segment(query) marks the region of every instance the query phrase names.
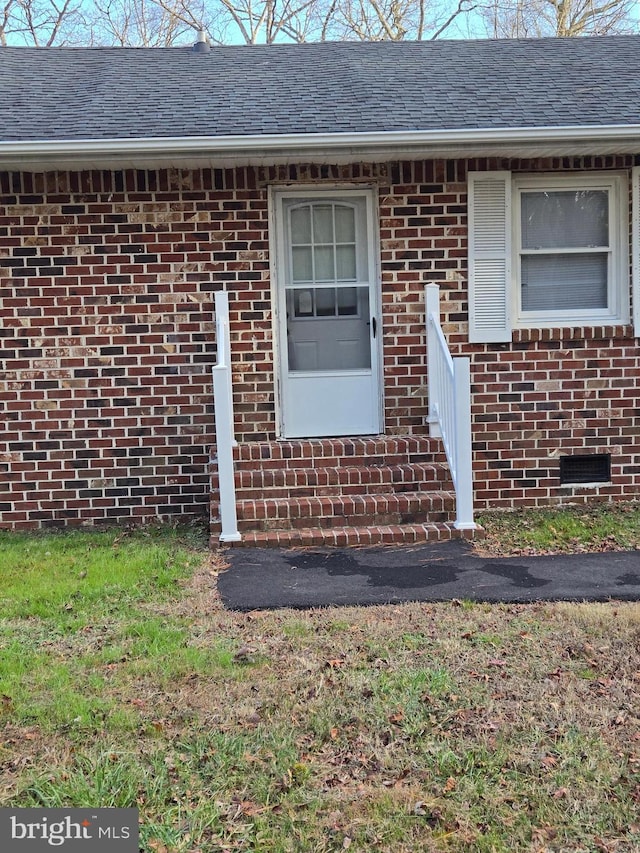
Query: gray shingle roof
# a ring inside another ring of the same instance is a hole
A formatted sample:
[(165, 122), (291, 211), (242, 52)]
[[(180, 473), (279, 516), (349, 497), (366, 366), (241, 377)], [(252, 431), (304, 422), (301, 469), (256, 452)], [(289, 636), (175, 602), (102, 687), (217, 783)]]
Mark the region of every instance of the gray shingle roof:
[(570, 39), (295, 44), (214, 47), (203, 54), (188, 48), (0, 48), (0, 141), (101, 139), (315, 133), (339, 133), (455, 129), (483, 129), (640, 124), (640, 35)]

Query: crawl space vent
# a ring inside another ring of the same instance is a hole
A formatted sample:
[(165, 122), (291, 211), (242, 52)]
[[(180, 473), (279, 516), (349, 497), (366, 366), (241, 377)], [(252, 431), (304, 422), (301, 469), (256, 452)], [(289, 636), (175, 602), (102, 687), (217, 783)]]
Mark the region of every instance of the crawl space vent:
[(595, 483), (605, 483), (611, 480), (611, 454), (592, 454), (590, 455), (574, 455), (560, 457), (560, 485)]

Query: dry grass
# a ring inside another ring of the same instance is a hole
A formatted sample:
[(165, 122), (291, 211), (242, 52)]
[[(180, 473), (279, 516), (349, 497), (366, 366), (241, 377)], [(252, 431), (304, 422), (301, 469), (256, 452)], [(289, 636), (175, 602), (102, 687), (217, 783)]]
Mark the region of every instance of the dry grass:
[(599, 552), (640, 549), (640, 501), (627, 503), (582, 505), (553, 509), (522, 510), (511, 512), (496, 512), (480, 514), (479, 520), (486, 531), (486, 538), (476, 544), (481, 552), (499, 556), (516, 555)]
[[(203, 557), (199, 567), (174, 596), (151, 597), (132, 614), (116, 607), (76, 631), (54, 632), (44, 642), (48, 665), (67, 666), (92, 705), (84, 716), (35, 716), (8, 695), (2, 708), (2, 799), (4, 805), (139, 805), (144, 851), (307, 853), (346, 850), (410, 853), (417, 851), (640, 851), (640, 701), (640, 608), (637, 604), (473, 605), (466, 602), (239, 614), (223, 610), (216, 592), (216, 576), (223, 562)], [(5, 624), (17, 638), (44, 629), (44, 623), (13, 618)], [(47, 685), (34, 680), (34, 702), (45, 702)]]

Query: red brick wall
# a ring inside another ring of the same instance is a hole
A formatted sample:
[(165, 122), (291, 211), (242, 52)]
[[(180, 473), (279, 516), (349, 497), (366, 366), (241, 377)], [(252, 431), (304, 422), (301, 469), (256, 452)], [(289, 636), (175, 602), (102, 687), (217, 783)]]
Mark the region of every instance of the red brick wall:
[(205, 513), (208, 500), (208, 459), (213, 434), (210, 367), (215, 357), (212, 292), (225, 286), (230, 290), (236, 426), (240, 440), (272, 439), (275, 435), (274, 374), (268, 232), (268, 186), (277, 182), (365, 181), (379, 186), (386, 431), (394, 434), (425, 433), (426, 403), (423, 286), (436, 280), (443, 289), (445, 331), (454, 349), (472, 355), (477, 505), (507, 506), (571, 499), (595, 492), (558, 487), (558, 455), (568, 452), (612, 453), (614, 483), (595, 491), (601, 497), (636, 497), (640, 480), (639, 348), (630, 330), (552, 330), (541, 335), (519, 332), (511, 345), (467, 345), (466, 244), (466, 170), (489, 168), (535, 169), (630, 168), (629, 157), (564, 161), (444, 161), (365, 166), (183, 171), (0, 174), (0, 525), (6, 526), (103, 522)]
[[(497, 508), (617, 498), (635, 498), (640, 494), (640, 350), (628, 327), (603, 329), (550, 330), (541, 340), (535, 333), (515, 333), (513, 347), (487, 346), (473, 352), (473, 390), (474, 446), (476, 465), (476, 495), (479, 506), (489, 505)], [(568, 454), (611, 454), (612, 482), (595, 487), (559, 486), (559, 457)]]
[[(443, 326), (453, 353), (471, 356), (475, 495), (477, 508), (501, 508), (639, 497), (640, 493), (640, 344), (631, 327), (583, 328), (515, 331), (512, 344), (468, 345), (467, 317), (466, 171), (497, 170), (559, 172), (599, 169), (630, 170), (636, 161), (631, 156), (608, 157), (554, 158), (532, 160), (478, 159), (465, 162), (406, 163), (391, 170), (392, 184), (389, 199), (381, 198), (383, 279), (383, 300), (389, 302), (388, 289), (400, 294), (407, 330), (420, 328), (422, 281), (435, 281), (440, 285), (443, 304)], [(571, 454), (611, 454), (612, 482), (595, 487), (559, 486), (559, 456)], [(398, 358), (408, 361), (414, 395), (421, 386), (420, 344)], [(411, 414), (421, 415), (423, 410), (415, 406)]]
[(96, 172), (87, 174), (3, 175), (0, 180), (0, 339), (2, 362), (0, 377), (1, 525), (76, 524), (186, 514), (205, 510), (208, 500), (207, 465), (212, 420), (209, 369), (213, 356), (211, 295), (215, 252), (223, 251), (222, 241), (215, 242), (208, 216), (219, 217), (224, 201), (216, 202), (212, 211), (199, 209), (208, 200), (189, 175)]

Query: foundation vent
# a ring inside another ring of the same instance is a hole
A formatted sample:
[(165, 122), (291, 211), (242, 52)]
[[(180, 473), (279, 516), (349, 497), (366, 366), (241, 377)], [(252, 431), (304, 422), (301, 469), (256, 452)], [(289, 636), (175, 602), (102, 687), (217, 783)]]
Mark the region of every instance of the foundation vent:
[(602, 483), (610, 482), (611, 476), (611, 454), (589, 454), (587, 455), (570, 455), (560, 457), (560, 485)]

